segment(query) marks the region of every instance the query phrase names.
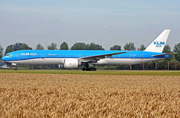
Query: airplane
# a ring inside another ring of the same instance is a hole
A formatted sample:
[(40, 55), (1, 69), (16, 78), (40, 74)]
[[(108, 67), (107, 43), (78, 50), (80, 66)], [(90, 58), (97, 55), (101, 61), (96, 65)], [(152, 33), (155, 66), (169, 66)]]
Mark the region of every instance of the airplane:
[[(165, 29), (147, 48), (143, 51), (139, 51), (123, 50), (125, 51), (119, 50), (112, 51), (108, 50), (21, 50), (8, 53), (1, 59), (5, 61), (5, 62), (10, 63), (15, 66), (18, 64), (58, 64), (59, 68), (65, 68), (70, 69), (82, 67), (80, 68), (84, 71), (96, 71), (96, 69), (93, 65), (133, 65), (147, 62), (161, 59), (171, 57), (169, 56), (176, 53), (162, 53), (163, 49), (165, 45), (170, 32), (170, 30), (169, 29)], [(17, 70), (17, 67), (14, 69)]]
[(10, 67), (6, 64), (5, 64), (1, 66), (0, 67), (1, 68), (3, 68), (6, 69)]

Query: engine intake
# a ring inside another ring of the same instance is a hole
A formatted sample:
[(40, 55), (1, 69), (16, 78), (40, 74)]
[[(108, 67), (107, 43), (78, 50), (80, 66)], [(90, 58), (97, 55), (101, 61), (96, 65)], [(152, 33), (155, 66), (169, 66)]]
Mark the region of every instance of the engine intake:
[(64, 64), (64, 68), (78, 68), (79, 63), (78, 59), (65, 59)]

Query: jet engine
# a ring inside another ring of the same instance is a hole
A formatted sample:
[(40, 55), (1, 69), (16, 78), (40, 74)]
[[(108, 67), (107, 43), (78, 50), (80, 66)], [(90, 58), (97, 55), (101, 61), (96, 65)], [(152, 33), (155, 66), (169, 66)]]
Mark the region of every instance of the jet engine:
[(65, 59), (64, 62), (64, 68), (78, 68), (79, 63), (78, 59)]

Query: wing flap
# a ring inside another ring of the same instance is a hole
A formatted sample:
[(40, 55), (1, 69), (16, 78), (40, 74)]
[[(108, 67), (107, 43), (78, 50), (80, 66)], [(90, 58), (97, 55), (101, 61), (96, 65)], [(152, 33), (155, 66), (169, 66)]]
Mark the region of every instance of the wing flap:
[(107, 54), (97, 55), (85, 57), (80, 58), (80, 59), (85, 61), (86, 60), (92, 61), (91, 60), (93, 61), (96, 60), (96, 61), (100, 59), (102, 59), (106, 57), (112, 57), (114, 55), (126, 53), (128, 52), (119, 52), (117, 53), (111, 53)]

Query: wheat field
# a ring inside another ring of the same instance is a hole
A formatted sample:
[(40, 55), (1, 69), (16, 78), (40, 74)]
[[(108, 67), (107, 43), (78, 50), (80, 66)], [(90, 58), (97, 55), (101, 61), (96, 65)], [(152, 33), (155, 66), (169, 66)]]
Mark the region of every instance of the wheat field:
[(71, 118), (106, 118), (139, 117), (143, 118), (152, 117), (161, 117), (165, 118), (168, 117), (176, 118), (180, 118), (180, 76), (163, 76), (125, 75), (74, 75), (62, 74), (64, 75), (56, 74), (12, 74), (0, 73), (0, 117), (4, 118), (11, 117), (17, 118), (26, 117), (32, 118), (41, 117), (50, 117), (54, 118), (58, 117)]

